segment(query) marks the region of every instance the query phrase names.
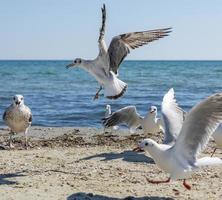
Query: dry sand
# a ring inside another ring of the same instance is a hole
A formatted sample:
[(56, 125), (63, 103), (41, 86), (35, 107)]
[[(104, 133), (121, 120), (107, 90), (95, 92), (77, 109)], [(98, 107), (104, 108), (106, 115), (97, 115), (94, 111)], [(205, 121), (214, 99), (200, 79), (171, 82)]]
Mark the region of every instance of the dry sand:
[[(19, 136), (15, 138), (15, 150), (1, 150), (0, 159), (0, 199), (20, 200), (47, 199), (60, 200), (64, 199), (68, 200), (81, 199), (138, 199), (136, 200), (149, 199), (155, 200), (164, 199), (222, 199), (222, 167), (216, 167), (206, 168), (194, 174), (188, 181), (192, 186), (192, 190), (186, 190), (182, 185), (182, 181), (175, 181), (165, 184), (156, 185), (147, 183), (146, 177), (157, 180), (167, 179), (167, 175), (158, 168), (148, 154), (132, 152), (131, 150), (140, 138), (148, 137), (142, 134), (134, 135), (129, 135), (124, 131), (120, 131), (104, 134), (102, 129), (82, 128), (55, 128), (33, 127), (32, 126), (30, 140), (31, 147), (28, 151), (23, 148), (23, 143), (24, 137)], [(3, 129), (0, 132), (0, 140), (1, 144), (6, 144), (8, 139), (7, 134), (7, 130)], [(203, 154), (209, 154), (212, 150), (215, 144), (211, 141), (207, 149)], [(149, 136), (160, 142), (161, 140), (160, 136)], [(222, 157), (221, 150), (217, 150), (216, 156)]]

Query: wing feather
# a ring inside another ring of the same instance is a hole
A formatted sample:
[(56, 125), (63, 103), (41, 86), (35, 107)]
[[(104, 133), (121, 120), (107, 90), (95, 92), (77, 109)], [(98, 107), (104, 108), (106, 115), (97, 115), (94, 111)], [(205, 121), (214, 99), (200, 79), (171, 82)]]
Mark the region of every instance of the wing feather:
[(136, 127), (140, 126), (142, 117), (138, 114), (135, 106), (127, 106), (115, 112), (109, 117), (103, 119), (103, 123), (105, 127), (109, 127), (117, 125), (123, 123), (127, 124), (130, 127)]
[(184, 111), (179, 107), (177, 102), (176, 102), (174, 90), (172, 87), (168, 92), (164, 95), (161, 107), (162, 117), (164, 124), (164, 130), (165, 128), (164, 135), (164, 142), (162, 143), (167, 144), (173, 142), (176, 140), (181, 130), (184, 119), (184, 116), (186, 112)]
[(166, 36), (171, 32), (171, 28), (163, 28), (165, 29), (160, 29), (145, 31), (138, 32), (134, 32), (123, 34), (120, 35), (113, 38), (111, 42), (109, 47), (108, 52), (110, 59), (110, 70), (117, 74), (117, 69), (118, 71), (119, 66), (125, 57), (130, 53), (130, 49), (134, 49), (149, 43), (153, 41), (157, 40)]
[(100, 33), (98, 41), (100, 42), (104, 37), (105, 32), (105, 28), (106, 16), (106, 10), (105, 5), (104, 3), (102, 9), (101, 7), (102, 13), (102, 25), (100, 29)]
[(210, 137), (222, 121), (222, 93), (218, 93), (207, 98), (192, 108), (191, 110), (187, 115), (183, 124), (182, 128), (175, 145), (173, 148), (176, 156), (182, 160), (186, 160), (190, 163), (195, 164), (198, 154), (204, 149), (207, 144)]

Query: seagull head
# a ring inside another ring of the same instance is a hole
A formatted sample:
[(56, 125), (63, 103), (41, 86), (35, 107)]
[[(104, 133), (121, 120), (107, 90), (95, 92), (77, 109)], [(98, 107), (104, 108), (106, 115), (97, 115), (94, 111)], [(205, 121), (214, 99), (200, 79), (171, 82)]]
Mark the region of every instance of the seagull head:
[(71, 67), (75, 67), (80, 66), (83, 62), (84, 61), (80, 58), (76, 58), (74, 61), (66, 66), (67, 69)]
[(137, 147), (132, 150), (135, 151), (145, 151), (143, 150), (148, 151), (155, 146), (156, 142), (154, 140), (150, 139), (145, 139), (139, 142)]
[(24, 105), (24, 97), (21, 95), (15, 95), (13, 98), (13, 105), (18, 107), (22, 105)]
[(111, 108), (111, 107), (108, 103), (106, 106), (106, 110), (110, 110)]
[(157, 114), (157, 107), (155, 106), (151, 106), (150, 109), (149, 113), (150, 111), (150, 114)]

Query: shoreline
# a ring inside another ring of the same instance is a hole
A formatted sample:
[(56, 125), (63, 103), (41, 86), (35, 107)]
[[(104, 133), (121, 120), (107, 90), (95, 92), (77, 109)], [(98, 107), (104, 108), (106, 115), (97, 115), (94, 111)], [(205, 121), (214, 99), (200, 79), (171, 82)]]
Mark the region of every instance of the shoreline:
[[(25, 151), (21, 144), (24, 138), (22, 134), (15, 138), (15, 144), (16, 148), (13, 150), (1, 150), (0, 159), (0, 189), (1, 199), (5, 200), (16, 199), (32, 200), (37, 199), (64, 199), (68, 200), (81, 199), (103, 199), (107, 200), (116, 199), (130, 199), (142, 200), (149, 199), (153, 200), (192, 199), (220, 199), (222, 196), (221, 186), (222, 180), (222, 170), (221, 166), (204, 168), (196, 172), (188, 182), (192, 185), (192, 189), (189, 191), (184, 188), (181, 181), (172, 181), (167, 184), (161, 184), (159, 185), (147, 183), (146, 178), (157, 180), (162, 180), (167, 178), (167, 174), (163, 172), (155, 165), (153, 160), (148, 153), (141, 153), (133, 152), (132, 150), (140, 139), (147, 137), (140, 130), (138, 134), (129, 134), (127, 130), (120, 130), (103, 133), (103, 129), (78, 127), (33, 127), (29, 130), (31, 148)], [(1, 142), (8, 141), (7, 129), (4, 128), (0, 130), (0, 136)], [(200, 156), (209, 155), (216, 144), (211, 140), (205, 152)], [(156, 141), (161, 142), (162, 136), (158, 135), (149, 135)], [(218, 150), (215, 156), (222, 157), (222, 151)]]

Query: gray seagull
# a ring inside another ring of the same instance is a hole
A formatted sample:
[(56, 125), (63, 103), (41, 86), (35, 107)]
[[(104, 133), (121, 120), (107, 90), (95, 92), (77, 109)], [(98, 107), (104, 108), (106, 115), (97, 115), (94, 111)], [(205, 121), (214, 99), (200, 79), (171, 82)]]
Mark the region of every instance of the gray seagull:
[(13, 148), (14, 147), (12, 143), (12, 135), (14, 134), (23, 132), (25, 135), (25, 145), (26, 149), (28, 146), (27, 135), (28, 129), (31, 125), (32, 121), (32, 114), (30, 108), (24, 104), (24, 97), (21, 95), (16, 95), (13, 97), (13, 101), (11, 105), (7, 108), (6, 109), (3, 115), (3, 119), (7, 126), (9, 126), (10, 130), (10, 137), (9, 144), (10, 148)]
[(87, 60), (79, 58), (75, 59), (71, 64), (67, 65), (67, 68), (74, 67), (80, 67), (88, 72), (99, 82), (100, 87), (95, 95), (94, 100), (99, 98), (99, 93), (104, 87), (104, 94), (107, 98), (112, 99), (116, 99), (122, 96), (126, 90), (127, 84), (118, 78), (118, 70), (120, 65), (126, 56), (130, 53), (130, 49), (134, 49), (166, 36), (171, 32), (171, 28), (166, 28), (146, 31), (136, 32), (127, 33), (119, 35), (113, 38), (108, 49), (107, 47), (104, 38), (105, 31), (106, 11), (105, 5), (103, 5), (102, 12), (102, 25), (100, 29), (100, 33), (98, 41), (99, 45), (99, 55), (93, 60)]

